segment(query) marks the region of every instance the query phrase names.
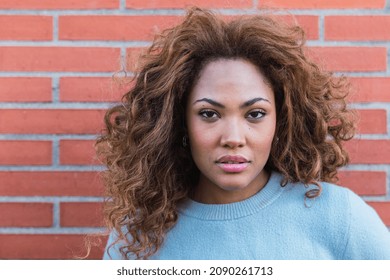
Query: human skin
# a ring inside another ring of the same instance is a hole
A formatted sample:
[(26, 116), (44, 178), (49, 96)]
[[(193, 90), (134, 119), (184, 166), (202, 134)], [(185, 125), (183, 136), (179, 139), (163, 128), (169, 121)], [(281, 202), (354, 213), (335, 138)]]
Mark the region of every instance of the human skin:
[(269, 179), (269, 175), (264, 167), (269, 157), (272, 143), (275, 135), (276, 119), (276, 110), (274, 93), (269, 83), (259, 69), (249, 61), (240, 58), (234, 59), (227, 59), (223, 58), (209, 62), (202, 69), (199, 77), (189, 95), (186, 108), (186, 115), (189, 143), (193, 159), (200, 172), (200, 177), (192, 198), (200, 203), (215, 204), (231, 203), (243, 200), (253, 195), (262, 189)]

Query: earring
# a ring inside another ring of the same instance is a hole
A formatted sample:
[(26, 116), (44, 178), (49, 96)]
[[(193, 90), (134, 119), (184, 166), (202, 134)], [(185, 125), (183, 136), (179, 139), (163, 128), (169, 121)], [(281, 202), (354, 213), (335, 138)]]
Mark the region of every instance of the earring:
[(182, 145), (183, 147), (187, 147), (188, 143), (188, 137), (186, 134), (184, 137), (183, 135), (182, 141)]

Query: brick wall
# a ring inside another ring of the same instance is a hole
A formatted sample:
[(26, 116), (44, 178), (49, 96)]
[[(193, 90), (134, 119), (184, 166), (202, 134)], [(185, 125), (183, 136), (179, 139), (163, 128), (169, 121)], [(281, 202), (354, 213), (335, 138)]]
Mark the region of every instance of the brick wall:
[[(154, 32), (177, 23), (185, 7), (191, 4), (214, 9), (226, 15), (255, 14), (261, 5), (277, 7), (288, 10), (306, 30), (310, 49), (330, 70), (350, 76), (356, 90), (351, 100), (360, 113), (359, 135), (348, 145), (353, 163), (342, 171), (340, 184), (347, 186), (362, 196), (376, 209), (385, 223), (390, 227), (390, 124), (390, 71), (388, 59), (390, 43), (390, 4), (383, 0), (215, 0), (182, 1), (172, 0), (149, 1), (141, 0), (81, 0), (77, 1), (59, 0), (0, 0), (0, 258), (27, 259), (71, 259), (81, 251), (84, 234), (100, 232), (101, 226), (102, 186), (97, 173), (102, 169), (94, 154), (93, 141), (101, 129), (104, 110), (125, 91), (111, 80), (112, 74), (121, 68), (122, 59), (149, 45)], [(95, 249), (89, 258), (101, 258), (101, 249)]]

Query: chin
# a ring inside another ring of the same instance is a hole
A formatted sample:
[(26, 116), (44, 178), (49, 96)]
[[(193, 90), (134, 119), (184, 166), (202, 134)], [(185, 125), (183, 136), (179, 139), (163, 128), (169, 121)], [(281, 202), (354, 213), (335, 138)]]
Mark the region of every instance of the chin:
[(231, 192), (238, 192), (245, 189), (247, 187), (245, 186), (225, 186), (220, 188), (224, 190), (224, 191)]
[(226, 184), (221, 184), (218, 186), (222, 189), (226, 191), (239, 191), (244, 189), (248, 187), (248, 184), (243, 184), (242, 182), (238, 183), (230, 182)]

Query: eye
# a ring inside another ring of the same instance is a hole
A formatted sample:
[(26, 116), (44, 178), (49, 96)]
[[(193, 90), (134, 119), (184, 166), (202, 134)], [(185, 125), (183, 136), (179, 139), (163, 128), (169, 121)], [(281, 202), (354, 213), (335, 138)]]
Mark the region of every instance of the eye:
[(264, 111), (260, 110), (256, 110), (252, 111), (247, 114), (247, 118), (251, 120), (258, 120), (264, 117), (266, 113)]
[(215, 120), (220, 117), (219, 116), (216, 111), (210, 110), (203, 110), (199, 112), (199, 114), (203, 119), (210, 120)]

